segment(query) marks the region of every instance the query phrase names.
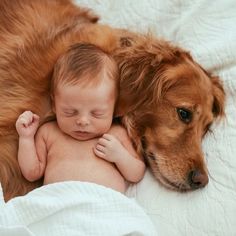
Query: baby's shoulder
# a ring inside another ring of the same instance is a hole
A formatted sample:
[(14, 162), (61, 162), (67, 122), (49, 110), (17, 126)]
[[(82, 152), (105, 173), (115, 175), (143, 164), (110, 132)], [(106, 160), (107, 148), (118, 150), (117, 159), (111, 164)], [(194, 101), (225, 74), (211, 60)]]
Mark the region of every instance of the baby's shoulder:
[(128, 138), (128, 134), (126, 128), (119, 124), (113, 124), (110, 129), (108, 133), (113, 135), (120, 139), (121, 140), (126, 139)]
[(39, 127), (38, 132), (39, 134), (44, 135), (48, 134), (49, 133), (53, 133), (57, 131), (58, 129), (57, 123), (56, 121), (53, 121), (45, 123)]
[(39, 128), (42, 129), (57, 129), (58, 125), (57, 127), (57, 122), (55, 121), (51, 121), (46, 123), (45, 123)]

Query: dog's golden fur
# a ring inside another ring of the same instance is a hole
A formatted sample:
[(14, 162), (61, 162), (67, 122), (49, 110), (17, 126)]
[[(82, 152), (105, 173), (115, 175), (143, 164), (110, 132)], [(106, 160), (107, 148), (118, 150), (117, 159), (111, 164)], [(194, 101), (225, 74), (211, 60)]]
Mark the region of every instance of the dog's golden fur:
[[(204, 186), (208, 180), (201, 147), (201, 140), (209, 126), (216, 117), (221, 117), (224, 113), (224, 91), (218, 78), (210, 75), (197, 64), (186, 51), (167, 42), (148, 36), (109, 27), (97, 23), (98, 17), (89, 11), (73, 5), (69, 0), (0, 0), (0, 131), (0, 179), (4, 192), (6, 200), (14, 196), (24, 194), (41, 183), (28, 183), (22, 176), (16, 159), (18, 138), (15, 129), (15, 122), (19, 114), (25, 110), (31, 110), (43, 117), (50, 109), (50, 105), (48, 92), (53, 66), (59, 55), (63, 53), (69, 46), (77, 42), (88, 42), (98, 45), (115, 57), (120, 69), (120, 97), (117, 105), (116, 116), (122, 116), (122, 122), (126, 127), (139, 153), (145, 156), (156, 178), (166, 186), (178, 190), (185, 190)], [(187, 116), (188, 120), (184, 120), (181, 114)]]

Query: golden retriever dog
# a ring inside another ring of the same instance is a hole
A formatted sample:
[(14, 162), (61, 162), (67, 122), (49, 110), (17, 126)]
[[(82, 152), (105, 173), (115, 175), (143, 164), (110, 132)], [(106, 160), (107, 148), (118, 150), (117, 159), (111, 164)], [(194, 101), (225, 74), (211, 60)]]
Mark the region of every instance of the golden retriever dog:
[(188, 52), (164, 40), (120, 29), (116, 29), (97, 23), (98, 17), (87, 9), (80, 8), (68, 0), (0, 0), (0, 7), (0, 166), (0, 179), (6, 200), (19, 195), (23, 195), (42, 183), (29, 183), (22, 177), (17, 160), (17, 148), (18, 138), (15, 128), (15, 123), (19, 114), (26, 110), (31, 110), (39, 115), (42, 119), (50, 110), (49, 87), (54, 64), (58, 57), (73, 44), (79, 42), (86, 42), (95, 44), (113, 55), (119, 66), (120, 72), (120, 96), (117, 104), (116, 115), (120, 117), (123, 124), (127, 129), (139, 154), (144, 156), (154, 175), (164, 186), (176, 190), (183, 191), (195, 189), (205, 186), (208, 182), (208, 176), (201, 146), (201, 141), (215, 119), (224, 115), (224, 90), (218, 78), (207, 72), (193, 60)]

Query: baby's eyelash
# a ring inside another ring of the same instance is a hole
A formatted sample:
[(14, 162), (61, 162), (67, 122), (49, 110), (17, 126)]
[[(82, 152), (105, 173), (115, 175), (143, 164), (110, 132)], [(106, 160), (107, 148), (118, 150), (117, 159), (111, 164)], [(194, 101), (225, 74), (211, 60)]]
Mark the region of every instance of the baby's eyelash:
[(76, 114), (76, 112), (74, 111), (64, 111), (64, 114), (67, 116), (72, 116)]
[(93, 114), (94, 117), (99, 118), (104, 116), (104, 114)]
[(104, 115), (104, 112), (98, 111), (92, 111), (91, 114), (95, 116), (98, 116), (99, 117)]

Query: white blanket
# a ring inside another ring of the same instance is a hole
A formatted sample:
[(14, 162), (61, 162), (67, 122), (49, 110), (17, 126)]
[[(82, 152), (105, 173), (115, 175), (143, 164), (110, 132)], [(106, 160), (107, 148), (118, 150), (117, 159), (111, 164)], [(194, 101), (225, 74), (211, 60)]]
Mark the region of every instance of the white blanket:
[(16, 197), (5, 204), (1, 195), (0, 205), (0, 236), (87, 236), (115, 236), (126, 235), (153, 236), (157, 235), (151, 221), (142, 208), (136, 203), (134, 199), (130, 199), (118, 192), (96, 184), (83, 182), (66, 182), (47, 185), (33, 191), (23, 197)]
[(143, 181), (129, 190), (129, 194), (137, 199), (151, 217), (160, 235), (165, 236), (236, 236), (236, 230), (236, 0), (230, 0), (151, 0), (77, 0), (78, 3), (94, 9), (101, 17), (101, 22), (114, 26), (145, 32), (150, 30), (155, 34), (176, 43), (190, 51), (193, 57), (208, 70), (219, 75), (223, 81), (227, 96), (226, 113), (226, 119), (213, 127), (213, 133), (207, 135), (203, 142), (203, 146), (210, 176), (210, 182), (206, 188), (190, 193), (182, 194), (166, 190), (158, 184), (148, 171)]

